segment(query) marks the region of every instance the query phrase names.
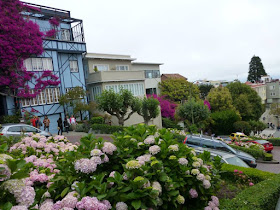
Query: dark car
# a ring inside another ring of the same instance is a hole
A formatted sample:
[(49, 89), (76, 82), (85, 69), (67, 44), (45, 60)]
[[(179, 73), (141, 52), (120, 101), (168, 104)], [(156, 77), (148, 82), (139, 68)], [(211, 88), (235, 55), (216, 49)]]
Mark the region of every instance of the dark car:
[(244, 152), (234, 149), (225, 143), (219, 140), (213, 139), (208, 138), (199, 136), (187, 136), (185, 140), (184, 139), (184, 143), (191, 147), (197, 148), (195, 147), (201, 147), (206, 148), (219, 150), (227, 152), (234, 154), (248, 164), (250, 167), (255, 168), (256, 168), (257, 164), (256, 163), (256, 159), (250, 155)]

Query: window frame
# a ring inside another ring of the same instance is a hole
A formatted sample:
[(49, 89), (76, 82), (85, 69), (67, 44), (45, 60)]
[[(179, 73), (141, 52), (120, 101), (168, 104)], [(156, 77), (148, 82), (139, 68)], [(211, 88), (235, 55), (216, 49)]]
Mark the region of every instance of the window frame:
[[(73, 73), (78, 73), (79, 71), (79, 69), (78, 60), (70, 60), (69, 62), (70, 72)], [(75, 69), (73, 65), (73, 64), (75, 63), (76, 67)], [(71, 69), (71, 65), (72, 63), (72, 67)]]
[[(129, 71), (129, 65), (116, 65), (116, 71)], [(123, 69), (123, 70), (118, 68), (120, 68), (121, 67), (127, 67), (127, 69)]]
[[(92, 72), (89, 73), (94, 73), (95, 71), (94, 70), (96, 65), (98, 71), (102, 72), (105, 71), (109, 71), (109, 65), (107, 64), (93, 64), (93, 68)], [(98, 66), (106, 66), (107, 70), (100, 70), (99, 71)]]
[(29, 71), (40, 72), (48, 70), (50, 71), (54, 71), (53, 65), (53, 61), (52, 57), (33, 57), (24, 60), (24, 66), (26, 69), (26, 71)]

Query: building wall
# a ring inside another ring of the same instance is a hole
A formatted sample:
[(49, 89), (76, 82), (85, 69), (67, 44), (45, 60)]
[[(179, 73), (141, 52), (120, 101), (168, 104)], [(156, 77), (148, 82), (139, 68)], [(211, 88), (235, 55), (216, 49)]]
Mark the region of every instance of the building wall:
[(275, 82), (266, 83), (267, 86), (266, 91), (267, 102), (268, 104), (275, 103), (279, 103), (280, 101), (280, 90), (279, 81)]
[(109, 66), (109, 70), (111, 71), (115, 71), (116, 69), (116, 65), (128, 65), (129, 67), (129, 71), (133, 70), (132, 69), (131, 65), (131, 61), (127, 60), (113, 60), (103, 59), (105, 60), (97, 59), (88, 59), (88, 63), (89, 73), (94, 73), (94, 65), (98, 64), (102, 64), (107, 65)]

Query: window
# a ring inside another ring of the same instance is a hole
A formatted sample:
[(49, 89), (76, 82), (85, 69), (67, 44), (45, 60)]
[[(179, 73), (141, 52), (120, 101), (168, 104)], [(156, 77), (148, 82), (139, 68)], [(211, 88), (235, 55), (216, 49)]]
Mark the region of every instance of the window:
[(70, 30), (68, 29), (62, 29), (61, 32), (61, 40), (70, 41)]
[(96, 68), (98, 71), (108, 71), (109, 70), (109, 66), (105, 64), (94, 64), (93, 67), (93, 72), (94, 72)]
[(213, 148), (214, 150), (214, 142), (210, 141), (205, 140), (207, 141), (202, 141), (202, 146), (208, 148)]
[(78, 68), (78, 61), (74, 60), (73, 60), (71, 61), (70, 62), (70, 71), (73, 72), (78, 72), (79, 71)]
[(40, 94), (38, 96), (38, 101), (39, 105), (46, 104), (45, 91), (44, 89), (41, 93), (40, 91)]
[(158, 70), (145, 70), (145, 78), (160, 78), (160, 71)]
[(190, 145), (195, 145), (199, 146), (200, 144), (200, 140), (199, 139), (191, 138), (189, 139), (187, 139), (187, 143), (192, 144)]
[(36, 133), (38, 130), (36, 128), (29, 126), (23, 126), (23, 131), (26, 132), (31, 132)]
[(121, 89), (121, 88), (129, 90), (134, 96), (143, 96), (145, 94), (144, 91), (144, 84), (140, 83), (130, 83), (132, 84), (128, 84), (112, 85), (107, 85), (106, 84), (105, 89), (108, 90), (112, 89), (115, 93), (118, 93)]
[(271, 96), (275, 96), (277, 94), (275, 92), (271, 92), (270, 94)]
[(273, 85), (271, 86), (269, 86), (270, 91), (271, 90), (274, 90), (275, 88), (275, 86)]
[[(37, 96), (35, 97), (30, 99), (30, 104), (31, 106), (38, 105), (38, 103)], [(34, 94), (34, 90), (29, 91), (33, 94)]]
[(54, 102), (53, 97), (53, 93), (52, 88), (46, 88), (45, 92), (46, 90), (46, 98), (47, 104), (50, 104)]
[(157, 94), (157, 92), (156, 88), (150, 88), (146, 89), (146, 94), (149, 95), (153, 94)]
[(52, 58), (29, 58), (24, 61), (24, 65), (27, 71), (41, 71), (48, 70), (53, 71), (53, 69)]
[(21, 132), (21, 126), (12, 126), (14, 127), (10, 127), (8, 130), (8, 132)]
[(21, 102), (22, 102), (22, 106), (25, 107), (30, 106), (30, 99), (22, 99)]
[(92, 88), (93, 100), (96, 100), (97, 96), (99, 96), (101, 93), (101, 86), (96, 86)]
[(129, 70), (129, 66), (127, 65), (116, 65), (116, 70), (119, 71), (128, 71)]
[(54, 103), (58, 103), (59, 102), (60, 90), (59, 88), (53, 88), (54, 102)]
[[(71, 90), (73, 90), (73, 87), (69, 87), (71, 88), (65, 88), (65, 93), (67, 93)], [(81, 94), (80, 98), (82, 99), (83, 97)], [(80, 88), (82, 88), (81, 86)]]

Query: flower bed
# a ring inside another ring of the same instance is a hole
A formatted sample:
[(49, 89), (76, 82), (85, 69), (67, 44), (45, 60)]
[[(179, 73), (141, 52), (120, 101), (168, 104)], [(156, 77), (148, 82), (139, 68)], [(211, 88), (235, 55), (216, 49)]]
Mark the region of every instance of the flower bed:
[(0, 209), (25, 209), (29, 208), (50, 209), (119, 209), (178, 209), (182, 208), (195, 209), (218, 209), (219, 202), (215, 194), (219, 180), (218, 171), (207, 155), (197, 157), (194, 150), (181, 143), (178, 143), (171, 133), (165, 129), (157, 131), (153, 126), (147, 127), (143, 125), (135, 127), (129, 127), (125, 131), (114, 136), (114, 143), (104, 142), (101, 138), (96, 139), (91, 135), (82, 138), (80, 146), (73, 145), (62, 136), (47, 138), (37, 135), (24, 138), (9, 149), (9, 155), (0, 154), (0, 174), (4, 175), (0, 177)]

